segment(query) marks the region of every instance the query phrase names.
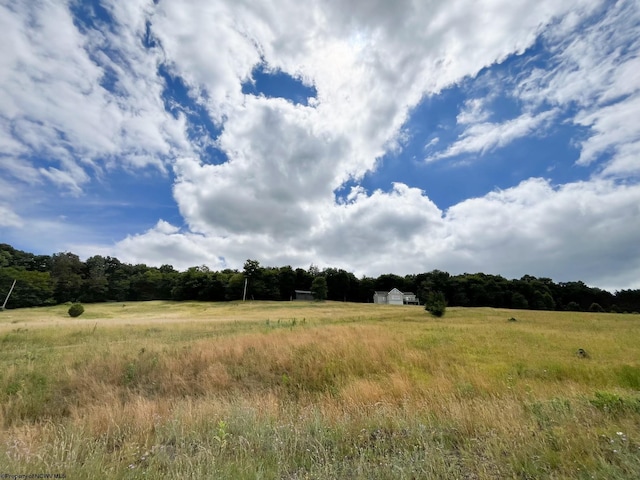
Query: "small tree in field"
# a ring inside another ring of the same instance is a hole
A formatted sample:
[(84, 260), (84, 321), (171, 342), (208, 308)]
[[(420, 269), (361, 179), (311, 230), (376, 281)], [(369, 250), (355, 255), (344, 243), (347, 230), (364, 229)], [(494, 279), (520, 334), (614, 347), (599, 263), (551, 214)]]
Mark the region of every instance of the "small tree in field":
[(82, 304), (78, 303), (73, 303), (70, 307), (68, 311), (69, 316), (73, 317), (77, 317), (81, 315), (84, 311), (84, 308)]
[(325, 277), (319, 276), (314, 278), (311, 287), (311, 291), (313, 294), (315, 300), (319, 301), (323, 301), (327, 298), (328, 292), (327, 284)]
[(425, 310), (435, 317), (441, 317), (445, 314), (446, 308), (446, 300), (444, 294), (441, 292), (430, 292), (427, 298), (425, 306)]

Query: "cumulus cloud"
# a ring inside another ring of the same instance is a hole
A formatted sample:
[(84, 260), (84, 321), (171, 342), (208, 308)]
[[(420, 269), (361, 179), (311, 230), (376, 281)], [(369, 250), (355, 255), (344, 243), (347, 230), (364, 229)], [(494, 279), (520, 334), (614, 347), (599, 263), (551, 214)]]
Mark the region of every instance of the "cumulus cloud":
[[(458, 272), (479, 270), (516, 276), (528, 273), (549, 276), (559, 280), (582, 279), (613, 288), (637, 283), (639, 234), (638, 185), (617, 181), (637, 171), (638, 127), (631, 119), (638, 108), (638, 43), (636, 31), (640, 9), (634, 1), (621, 1), (612, 6), (598, 0), (579, 0), (418, 2), (374, 0), (307, 2), (288, 0), (268, 2), (187, 0), (168, 2), (146, 0), (101, 2), (111, 19), (109, 25), (80, 25), (67, 3), (39, 0), (20, 4), (0, 3), (0, 41), (14, 47), (0, 53), (0, 154), (13, 165), (1, 167), (3, 174), (26, 185), (47, 184), (80, 196), (94, 179), (106, 177), (120, 167), (136, 174), (148, 167), (173, 177), (173, 196), (186, 225), (181, 228), (163, 220), (147, 231), (134, 232), (112, 245), (84, 245), (84, 251), (111, 252), (123, 260), (153, 264), (171, 263), (180, 268), (206, 263), (213, 268), (238, 267), (249, 257), (268, 264), (306, 266), (312, 263), (350, 268), (359, 274), (406, 273), (437, 268)], [(529, 48), (541, 37), (553, 60), (551, 69), (530, 68), (505, 88), (523, 109), (510, 120), (492, 121), (487, 98), (463, 103), (456, 119), (463, 132), (451, 145), (440, 136), (428, 148), (441, 148), (430, 159), (489, 152), (543, 129), (562, 114), (589, 131), (580, 141), (582, 165), (598, 161), (606, 152), (614, 152), (591, 181), (555, 186), (545, 179), (531, 179), (511, 188), (466, 200), (443, 212), (421, 188), (396, 182), (391, 191), (368, 192), (358, 185), (366, 175), (374, 174), (386, 152), (402, 150), (405, 125), (418, 103)], [(314, 88), (318, 95), (307, 105), (242, 92), (257, 67), (283, 72)], [(190, 102), (202, 109), (220, 131), (218, 138), (191, 139), (189, 117), (165, 106), (166, 80), (159, 67), (184, 84)], [(227, 159), (223, 163), (209, 162), (203, 145), (216, 147)], [(336, 199), (335, 192), (347, 185), (356, 185), (344, 201)]]
[[(531, 44), (542, 26), (570, 7), (552, 2), (539, 2), (523, 16), (524, 6), (507, 2), (481, 9), (465, 8), (450, 9), (442, 2), (428, 7), (408, 1), (401, 9), (384, 2), (357, 2), (300, 7), (299, 2), (280, 1), (277, 15), (265, 6), (248, 6), (241, 2), (213, 4), (193, 0), (182, 3), (162, 3), (154, 15), (154, 30), (175, 73), (186, 79), (194, 96), (209, 109), (211, 117), (225, 125), (218, 144), (230, 160), (222, 165), (209, 165), (193, 160), (179, 160), (176, 164), (177, 181), (174, 192), (184, 218), (194, 231), (218, 235), (254, 233), (282, 237), (303, 234), (329, 212), (336, 211), (333, 192), (350, 179), (357, 181), (366, 173), (375, 170), (379, 158), (397, 143), (410, 110), (426, 94), (430, 94)], [(301, 78), (317, 89), (317, 100), (312, 107), (296, 106), (282, 100), (242, 95), (241, 86), (259, 62)], [(504, 143), (507, 136), (523, 135), (544, 119), (545, 115), (514, 121), (511, 127), (471, 133), (467, 141)], [(206, 27), (215, 21), (215, 33)]]
[[(188, 147), (184, 132), (184, 121), (173, 117), (165, 111), (161, 97), (163, 83), (156, 75), (157, 58), (139, 43), (139, 32), (131, 31), (132, 25), (122, 24), (115, 18), (112, 31), (90, 29), (84, 34), (78, 29), (67, 3), (38, 0), (33, 2), (0, 4), (0, 33), (3, 45), (7, 46), (0, 57), (0, 124), (3, 130), (0, 141), (4, 153), (13, 153), (13, 161), (27, 164), (36, 157), (43, 165), (39, 168), (40, 177), (78, 195), (94, 175), (116, 166), (139, 168), (149, 166), (165, 170), (165, 160), (174, 150)], [(110, 78), (114, 83), (109, 89), (105, 83)]]
[[(207, 265), (212, 268), (224, 268), (224, 261), (210, 250), (211, 243), (205, 236), (188, 233), (180, 233), (178, 228), (166, 222), (161, 220), (156, 226), (139, 235), (130, 236), (120, 241), (117, 245), (116, 252), (121, 260), (136, 263), (146, 263), (155, 266), (162, 257), (162, 264), (168, 264), (180, 269), (184, 269), (197, 265)], [(84, 248), (95, 252), (94, 247)], [(193, 262), (197, 258), (199, 262)]]
[(269, 235), (218, 237), (181, 233), (160, 224), (146, 233), (127, 238), (117, 245), (117, 250), (138, 259), (170, 259), (181, 267), (193, 266), (196, 258), (218, 267), (222, 261), (211, 252), (226, 251), (225, 264), (240, 265), (247, 258), (259, 257), (265, 264), (307, 266), (322, 259), (322, 266), (349, 267), (358, 274), (378, 275), (391, 272), (401, 274), (439, 269), (456, 273), (480, 271), (518, 278), (526, 274), (551, 277), (558, 281), (582, 280), (612, 290), (640, 286), (640, 245), (636, 228), (640, 221), (640, 185), (621, 187), (612, 181), (602, 180), (554, 186), (547, 180), (535, 177), (509, 189), (491, 192), (485, 196), (464, 201), (443, 212), (420, 190), (397, 183), (391, 193), (377, 191), (369, 195), (357, 188), (349, 202), (334, 206), (308, 234), (275, 242)]
[(573, 278), (592, 281), (608, 276), (607, 272), (626, 271), (626, 278), (615, 281), (608, 277), (608, 287), (619, 288), (627, 281), (637, 286), (638, 281), (631, 278), (639, 272), (636, 225), (640, 217), (640, 185), (622, 187), (611, 181), (580, 182), (554, 187), (545, 179), (530, 179), (511, 189), (493, 192), (481, 198), (467, 200), (449, 209), (446, 218), (455, 231), (452, 252), (454, 258), (462, 252), (470, 252), (458, 267), (474, 265), (480, 270), (502, 272), (507, 275), (518, 276), (525, 272), (566, 280)]

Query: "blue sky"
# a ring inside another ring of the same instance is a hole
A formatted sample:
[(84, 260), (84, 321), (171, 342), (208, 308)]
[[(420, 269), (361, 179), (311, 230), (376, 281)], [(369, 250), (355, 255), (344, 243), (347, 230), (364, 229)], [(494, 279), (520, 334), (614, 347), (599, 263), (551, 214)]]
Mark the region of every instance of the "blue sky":
[(353, 1), (247, 3), (228, 0), (135, 1), (95, 0), (12, 2), (0, 0), (0, 39), (5, 47), (0, 54), (0, 241), (35, 253), (75, 252), (84, 257), (108, 254), (136, 264), (241, 268), (248, 257), (267, 265), (342, 267), (361, 275), (402, 274), (442, 269), (454, 273), (481, 271), (516, 278), (528, 273), (561, 281), (579, 280), (607, 289), (640, 288), (640, 137), (640, 7), (635, 1), (555, 0), (413, 2)]

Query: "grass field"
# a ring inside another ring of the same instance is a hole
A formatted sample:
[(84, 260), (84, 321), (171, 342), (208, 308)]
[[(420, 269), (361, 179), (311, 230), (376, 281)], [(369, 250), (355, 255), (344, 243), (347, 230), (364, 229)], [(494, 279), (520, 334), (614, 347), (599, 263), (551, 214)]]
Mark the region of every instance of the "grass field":
[(0, 311), (0, 475), (63, 474), (68, 478), (356, 479), (504, 479), (640, 479), (640, 315), (449, 308), (442, 319), (431, 318), (421, 307), (339, 303), (255, 302), (241, 303), (147, 302), (85, 305), (85, 313), (75, 320), (67, 317), (68, 306)]

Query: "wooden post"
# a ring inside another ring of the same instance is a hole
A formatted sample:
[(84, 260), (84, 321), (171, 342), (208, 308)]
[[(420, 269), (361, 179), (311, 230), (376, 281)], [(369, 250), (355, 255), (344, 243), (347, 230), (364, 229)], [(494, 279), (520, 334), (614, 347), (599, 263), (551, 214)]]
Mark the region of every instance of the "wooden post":
[(5, 309), (5, 307), (12, 292), (15, 286), (17, 280), (15, 278), (14, 281), (9, 291), (1, 308), (0, 307), (0, 311)]

